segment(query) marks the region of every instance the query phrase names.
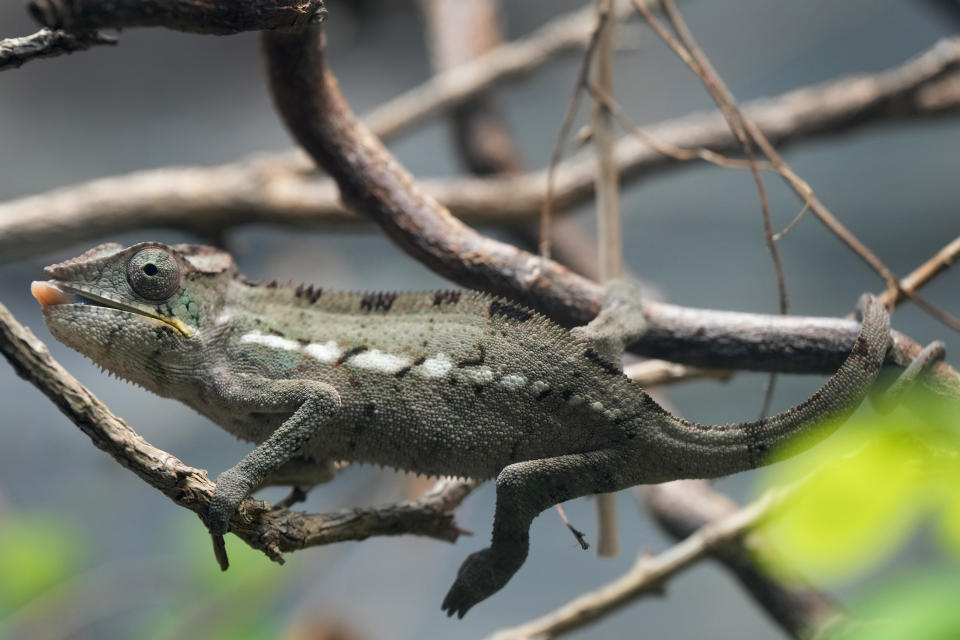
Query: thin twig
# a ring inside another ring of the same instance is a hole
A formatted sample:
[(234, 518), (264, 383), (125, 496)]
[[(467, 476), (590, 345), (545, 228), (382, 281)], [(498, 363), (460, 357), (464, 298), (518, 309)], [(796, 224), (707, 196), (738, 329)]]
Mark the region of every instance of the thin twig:
[[(552, 19), (528, 35), (513, 42), (501, 45), (471, 61), (434, 76), (423, 84), (389, 101), (366, 115), (364, 121), (379, 138), (388, 139), (433, 115), (444, 112), (452, 107), (467, 101), (496, 84), (522, 77), (564, 52), (583, 48), (595, 30), (596, 20), (592, 8), (588, 7)], [(633, 12), (628, 2), (618, 2), (613, 19), (622, 20)]]
[(558, 514), (564, 524), (572, 534), (580, 546), (582, 550), (588, 550), (590, 545), (586, 540), (584, 533), (572, 525), (567, 516), (563, 507), (562, 503), (558, 503), (555, 507)]
[[(842, 621), (846, 615), (828, 595), (810, 586), (801, 586), (802, 580), (786, 582), (771, 576), (757, 565), (752, 555), (740, 540), (734, 540), (729, 544), (715, 548), (710, 554), (723, 564), (776, 623), (794, 638), (812, 638)], [(658, 485), (651, 485), (636, 489), (635, 494), (643, 497), (647, 509), (661, 528), (676, 540), (683, 540), (705, 526), (735, 513), (739, 506), (727, 497), (711, 488), (706, 480), (682, 480)]]
[(562, 157), (579, 105), (582, 88), (587, 82), (593, 55), (605, 23), (610, 19), (610, 13), (601, 11), (597, 13), (595, 26), (590, 38), (587, 48), (582, 57), (580, 66), (576, 78), (572, 95), (564, 115), (550, 159), (546, 175), (546, 189), (541, 208), (540, 223), (540, 256), (546, 259), (550, 259), (550, 227), (553, 205), (553, 195), (555, 186), (556, 168)]
[[(888, 287), (897, 288), (897, 281), (893, 274), (875, 255), (835, 218), (831, 212), (817, 199), (811, 187), (790, 168), (763, 133), (750, 118), (741, 113), (739, 119), (746, 131), (800, 198), (808, 204), (815, 215), (838, 237), (884, 279)], [(644, 16), (657, 33), (698, 76), (707, 77), (716, 82), (719, 78), (693, 37), (676, 8), (670, 0), (660, 0), (671, 22), (685, 46), (675, 40), (644, 5), (634, 0), (634, 5)]]
[[(98, 180), (0, 204), (0, 263), (114, 233), (144, 228), (173, 227), (202, 233), (255, 222), (297, 226), (369, 222), (368, 218), (349, 213), (341, 206), (335, 184), (317, 176), (301, 152), (271, 155), (214, 167), (165, 168)], [(950, 73), (960, 62), (960, 39), (944, 40), (922, 55), (900, 66), (878, 74), (847, 77), (745, 104), (748, 115), (762, 127), (770, 140), (780, 143), (843, 131), (866, 124), (940, 114), (960, 107), (960, 85)], [(523, 224), (539, 216), (545, 193), (545, 171), (510, 178), (422, 182), (424, 190), (464, 219), (474, 223)], [(675, 148), (711, 148), (715, 151), (737, 150), (738, 144), (718, 115), (707, 114), (671, 120), (642, 129), (646, 136)], [(624, 183), (694, 160), (696, 156), (672, 157), (629, 135), (618, 141), (616, 151), (621, 179)], [(566, 161), (558, 167), (553, 206), (564, 210), (593, 198), (595, 165), (592, 154)]]
[(116, 45), (118, 41), (116, 37), (94, 31), (71, 32), (45, 28), (29, 36), (0, 40), (0, 70), (17, 68), (31, 60), (62, 55), (84, 50), (97, 45)]
[[(597, 197), (596, 201), (598, 272), (601, 283), (620, 276), (622, 272), (622, 242), (620, 226), (618, 200), (618, 175), (614, 151), (613, 119), (609, 109), (602, 102), (594, 101), (591, 120), (592, 138), (597, 161), (596, 186)], [(595, 0), (598, 17), (598, 35), (594, 60), (596, 84), (607, 95), (613, 94), (613, 62), (614, 22), (607, 17), (612, 11), (612, 0)], [(617, 555), (619, 547), (617, 525), (616, 501), (614, 494), (604, 493), (596, 496), (596, 507), (598, 522), (597, 556), (612, 557)], [(589, 82), (584, 76), (578, 83), (576, 97)]]
[[(4, 306), (0, 303), (0, 350), (18, 374), (40, 390), (101, 449), (180, 506), (205, 516), (215, 486), (204, 471), (188, 466), (174, 456), (151, 445), (106, 406), (51, 357), (45, 345), (17, 321)], [(346, 509), (324, 514), (307, 514), (281, 509), (272, 509), (268, 503), (251, 499), (245, 500), (231, 522), (231, 531), (252, 547), (262, 551), (274, 561), (283, 562), (283, 552), (346, 540), (361, 540), (371, 536), (409, 534), (421, 535), (453, 542), (463, 532), (455, 524), (451, 511), (471, 490), (473, 483), (460, 480), (445, 480), (418, 500), (377, 508)]]
[(681, 162), (686, 162), (699, 159), (726, 168), (749, 169), (753, 166), (763, 169), (772, 170), (773, 166), (766, 162), (760, 161), (752, 162), (735, 158), (731, 158), (702, 147), (691, 149), (677, 147), (653, 137), (633, 123), (626, 115), (621, 105), (594, 83), (588, 83), (587, 88), (594, 99), (604, 104), (621, 126), (628, 130), (632, 135), (663, 154)]

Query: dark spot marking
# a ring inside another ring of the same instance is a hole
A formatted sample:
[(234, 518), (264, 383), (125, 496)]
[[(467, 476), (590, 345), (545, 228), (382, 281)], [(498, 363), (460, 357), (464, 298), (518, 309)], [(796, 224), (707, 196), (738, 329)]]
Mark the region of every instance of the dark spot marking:
[(498, 300), (494, 300), (490, 305), (488, 311), (489, 317), (493, 318), (497, 316), (500, 316), (520, 322), (525, 322), (533, 317), (533, 313), (524, 308), (508, 302), (502, 302)]
[(410, 372), (412, 368), (411, 364), (400, 369), (394, 373), (394, 377), (398, 379), (402, 378)]
[(338, 359), (335, 364), (341, 365), (349, 359), (356, 355), (365, 351), (370, 348), (365, 345), (359, 345), (348, 350), (343, 353)]
[(363, 296), (360, 306), (361, 310), (389, 311), (397, 297), (397, 293), (387, 292), (378, 292)]
[(483, 385), (474, 385), (473, 390), (474, 394), (477, 396), (481, 395), (485, 388)]
[(551, 388), (547, 388), (540, 392), (536, 397), (537, 400), (543, 400), (552, 394), (553, 390)]
[(859, 335), (851, 352), (851, 357), (855, 357), (862, 360), (872, 359), (872, 349), (865, 337)]
[(477, 343), (476, 346), (479, 353), (478, 357), (474, 358), (464, 358), (458, 361), (456, 366), (458, 367), (479, 366), (484, 364), (486, 355), (485, 348), (481, 343)]
[(438, 307), (445, 303), (448, 303), (454, 305), (459, 302), (461, 295), (461, 291), (439, 291), (434, 294), (433, 306)]
[(269, 328), (267, 331), (268, 334), (275, 336), (281, 337), (285, 337), (283, 332), (273, 328)]
[(418, 366), (422, 365), (425, 361), (426, 360), (426, 356), (418, 356), (413, 362), (413, 366)]
[(312, 304), (316, 302), (323, 294), (323, 289), (319, 287), (315, 287), (311, 285), (300, 284), (295, 290), (295, 296), (298, 298), (303, 298), (307, 300)]
[(375, 402), (370, 402), (365, 405), (363, 410), (364, 416), (368, 419), (372, 418), (376, 414), (377, 406)]
[(570, 389), (565, 389), (561, 392), (561, 396), (564, 401), (568, 401), (572, 396), (574, 392)]
[(592, 348), (588, 348), (584, 351), (584, 355), (590, 360), (601, 367), (608, 373), (612, 375), (621, 375), (621, 371), (619, 368), (602, 357)]

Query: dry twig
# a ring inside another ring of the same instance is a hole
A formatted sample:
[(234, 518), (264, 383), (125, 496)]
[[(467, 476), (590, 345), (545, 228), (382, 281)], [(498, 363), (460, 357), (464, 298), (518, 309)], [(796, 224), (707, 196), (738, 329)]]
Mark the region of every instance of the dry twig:
[(888, 287), (897, 288), (897, 282), (891, 271), (864, 245), (848, 230), (831, 213), (815, 196), (811, 187), (790, 168), (756, 124), (740, 110), (706, 56), (700, 48), (671, 0), (662, 0), (662, 4), (682, 44), (670, 35), (644, 4), (634, 0), (634, 5), (656, 32), (708, 87), (713, 95), (720, 96), (738, 123), (768, 158), (775, 168), (821, 221), (884, 279)]
[[(844, 618), (844, 613), (827, 595), (813, 588), (789, 584), (771, 577), (757, 566), (740, 539), (711, 549), (711, 555), (727, 567), (756, 601), (784, 631), (796, 638), (812, 638), (829, 626), (837, 623)], [(739, 508), (737, 504), (722, 494), (712, 489), (706, 480), (682, 480), (663, 484), (646, 486), (636, 492), (642, 494), (648, 510), (657, 523), (676, 540), (683, 540), (705, 527), (735, 514)]]
[(29, 36), (0, 40), (0, 70), (16, 68), (31, 60), (62, 55), (84, 50), (97, 45), (115, 45), (118, 38), (95, 31), (66, 31), (45, 28)]
[[(622, 276), (622, 241), (620, 224), (618, 174), (614, 152), (613, 116), (604, 103), (594, 101), (591, 120), (592, 137), (597, 163), (597, 171), (595, 179), (597, 196), (596, 201), (598, 273), (600, 282), (604, 282)], [(613, 70), (614, 22), (607, 17), (612, 10), (612, 0), (595, 0), (598, 14), (598, 34), (595, 53), (594, 76), (600, 89), (608, 95), (613, 94)], [(598, 519), (598, 534), (597, 555), (603, 557), (612, 557), (617, 555), (619, 548), (615, 495), (610, 493), (596, 495), (596, 507)], [(588, 83), (586, 78), (581, 78), (577, 88), (577, 97)]]

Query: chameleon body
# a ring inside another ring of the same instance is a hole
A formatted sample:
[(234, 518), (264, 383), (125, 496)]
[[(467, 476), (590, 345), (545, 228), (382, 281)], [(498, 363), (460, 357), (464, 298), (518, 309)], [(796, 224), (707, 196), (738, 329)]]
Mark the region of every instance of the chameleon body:
[(497, 499), (491, 546), (468, 557), (442, 606), (458, 616), (502, 587), (526, 559), (530, 521), (544, 509), (570, 498), (674, 479), (718, 477), (765, 464), (772, 447), (799, 433), (818, 440), (859, 404), (881, 367), (889, 342), (889, 317), (876, 299), (862, 300), (863, 325), (854, 349), (839, 371), (810, 399), (784, 413), (753, 423), (718, 426), (697, 425), (671, 415), (620, 372), (623, 339), (642, 331), (640, 307), (626, 295), (615, 295), (595, 322), (570, 332), (531, 310), (503, 299), (468, 291), (369, 294), (328, 292), (317, 288), (254, 284), (238, 274), (230, 255), (208, 247), (146, 243), (127, 248), (104, 244), (74, 259), (46, 268), (52, 281), (33, 283), (46, 323), (55, 337), (114, 373), (163, 396), (177, 398), (237, 436), (258, 445), (245, 459), (219, 477), (207, 521), (212, 533), (224, 533), (240, 501), (266, 483), (314, 484), (330, 478), (330, 460), (358, 461), (435, 475), (496, 479)]

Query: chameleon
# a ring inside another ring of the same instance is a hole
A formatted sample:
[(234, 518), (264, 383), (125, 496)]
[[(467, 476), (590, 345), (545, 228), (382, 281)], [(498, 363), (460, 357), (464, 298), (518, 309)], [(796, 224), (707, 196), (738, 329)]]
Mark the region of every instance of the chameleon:
[(437, 476), (496, 479), (496, 501), (491, 545), (466, 557), (442, 605), (446, 614), (459, 616), (503, 587), (524, 562), (529, 550), (529, 525), (541, 511), (572, 498), (683, 478), (715, 478), (767, 464), (778, 444), (800, 436), (805, 446), (827, 436), (857, 407), (878, 375), (890, 344), (889, 316), (882, 304), (868, 294), (860, 299), (862, 324), (853, 349), (837, 372), (814, 395), (783, 413), (753, 422), (720, 426), (696, 424), (670, 414), (621, 372), (623, 346), (645, 330), (641, 303), (628, 285), (611, 285), (606, 306), (592, 323), (569, 331), (527, 307), (493, 295), (471, 291), (348, 293), (304, 285), (261, 284), (242, 277), (229, 253), (210, 247), (147, 242), (125, 248), (114, 243), (100, 245), (72, 259), (45, 268), (49, 280), (31, 284), (51, 335), (109, 371), (162, 396), (180, 400), (231, 433), (256, 445), (241, 461), (218, 476), (205, 524), (213, 535), (224, 535), (241, 500), (265, 484), (313, 485), (330, 479), (334, 460), (368, 463)]

